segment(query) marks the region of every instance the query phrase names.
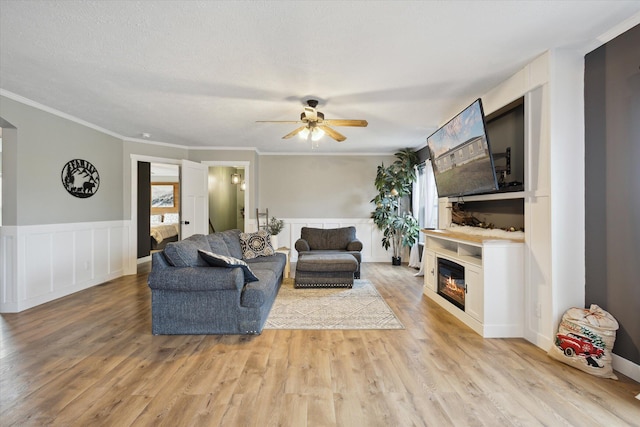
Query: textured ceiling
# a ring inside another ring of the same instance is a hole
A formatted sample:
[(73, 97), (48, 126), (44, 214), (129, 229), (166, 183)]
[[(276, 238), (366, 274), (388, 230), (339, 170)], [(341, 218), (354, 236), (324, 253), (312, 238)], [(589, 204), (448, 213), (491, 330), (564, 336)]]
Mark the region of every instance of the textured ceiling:
[(389, 152), (398, 148), (422, 146), (426, 137), (455, 113), (551, 47), (572, 48), (587, 52), (600, 44), (598, 38), (623, 21), (635, 20), (640, 10), (640, 1), (427, 1), (423, 2), (381, 1), (246, 2), (234, 1), (0, 1), (0, 87), (5, 95), (18, 95), (85, 121), (128, 139), (137, 140), (149, 132), (151, 141), (194, 147), (256, 148), (262, 152), (310, 152), (310, 144), (297, 139), (280, 139), (297, 125), (254, 123), (258, 120), (297, 120), (307, 98), (318, 98), (326, 119), (368, 119), (368, 128), (337, 127), (348, 139), (340, 144), (324, 136), (317, 152)]

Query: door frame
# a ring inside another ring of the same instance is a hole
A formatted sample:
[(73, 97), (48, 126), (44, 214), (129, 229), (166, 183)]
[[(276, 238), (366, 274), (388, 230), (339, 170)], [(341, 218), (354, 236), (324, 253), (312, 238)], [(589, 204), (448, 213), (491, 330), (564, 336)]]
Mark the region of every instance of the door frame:
[(137, 270), (137, 264), (146, 262), (150, 260), (150, 256), (138, 259), (137, 256), (137, 226), (138, 212), (137, 205), (138, 191), (137, 187), (138, 175), (138, 162), (160, 163), (176, 165), (181, 168), (182, 160), (175, 159), (141, 155), (131, 154), (131, 180), (130, 184), (131, 188), (131, 199), (130, 206), (131, 210), (130, 229), (130, 238), (129, 242), (130, 246), (130, 261), (127, 265), (131, 266), (132, 271), (128, 271), (127, 274), (136, 274)]
[[(151, 260), (146, 258), (137, 259), (137, 221), (138, 217), (137, 206), (137, 196), (138, 198), (137, 184), (138, 176), (137, 165), (139, 161), (145, 162), (170, 164), (182, 166), (182, 159), (168, 158), (134, 154), (130, 154), (131, 163), (130, 184), (131, 196), (130, 207), (131, 211), (130, 228), (129, 253), (129, 268), (126, 274), (137, 274), (137, 264), (146, 262)], [(245, 222), (244, 220), (245, 231), (249, 231), (250, 217), (249, 212), (251, 212), (250, 194), (253, 187), (251, 180), (250, 161), (201, 161), (200, 163), (209, 167), (213, 166), (244, 167), (246, 186), (244, 199), (245, 205)]]
[[(244, 168), (244, 174), (246, 186), (244, 193), (244, 204), (245, 208), (244, 225), (244, 231), (247, 232), (251, 231), (249, 227), (250, 221), (250, 199), (251, 201), (250, 195), (253, 188), (250, 171), (251, 161), (202, 161), (201, 163), (207, 166), (208, 168), (213, 167), (227, 167)], [(208, 197), (211, 197), (210, 192)]]

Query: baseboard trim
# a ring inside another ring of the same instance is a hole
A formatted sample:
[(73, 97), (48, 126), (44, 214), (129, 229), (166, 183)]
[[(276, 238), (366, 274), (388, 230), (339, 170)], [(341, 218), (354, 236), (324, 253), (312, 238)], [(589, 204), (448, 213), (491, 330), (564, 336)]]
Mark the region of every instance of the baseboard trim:
[(615, 354), (614, 352), (612, 359), (612, 365), (614, 370), (640, 383), (640, 365), (636, 364), (635, 363)]

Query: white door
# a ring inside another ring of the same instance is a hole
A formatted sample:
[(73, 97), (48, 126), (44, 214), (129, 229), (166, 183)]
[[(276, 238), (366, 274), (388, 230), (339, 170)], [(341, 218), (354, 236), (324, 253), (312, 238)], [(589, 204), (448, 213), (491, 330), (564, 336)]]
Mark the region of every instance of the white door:
[(428, 289), (432, 291), (437, 292), (436, 278), (436, 272), (437, 266), (436, 261), (436, 257), (435, 253), (431, 250), (425, 249), (423, 255), (423, 259), (425, 263), (426, 267), (424, 274), (424, 282)]
[(208, 187), (207, 183), (208, 175), (208, 167), (200, 163), (193, 162), (186, 160), (182, 160), (181, 175), (181, 240), (195, 234), (208, 234)]
[(482, 270), (481, 267), (465, 263), (464, 268), (466, 293), (465, 298), (465, 312), (478, 321), (482, 323), (483, 321), (483, 305), (484, 299)]

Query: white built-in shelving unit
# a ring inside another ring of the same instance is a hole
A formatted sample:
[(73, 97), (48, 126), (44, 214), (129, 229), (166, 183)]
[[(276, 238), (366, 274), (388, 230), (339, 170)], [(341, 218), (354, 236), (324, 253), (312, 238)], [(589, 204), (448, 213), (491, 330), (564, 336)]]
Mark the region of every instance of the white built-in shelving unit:
[[(476, 332), (486, 338), (522, 337), (524, 332), (524, 275), (523, 258), (524, 242), (518, 239), (490, 238), (464, 234), (458, 234), (445, 230), (422, 230), (425, 234), (424, 263), (425, 263), (424, 294), (433, 300)], [(437, 258), (442, 258), (457, 263), (465, 268), (465, 307), (463, 311), (437, 293)]]

